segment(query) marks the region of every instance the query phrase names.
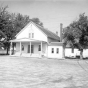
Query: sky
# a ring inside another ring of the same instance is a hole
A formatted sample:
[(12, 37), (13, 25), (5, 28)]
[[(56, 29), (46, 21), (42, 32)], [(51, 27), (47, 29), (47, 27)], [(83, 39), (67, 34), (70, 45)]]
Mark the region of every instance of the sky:
[(87, 15), (88, 17), (88, 0), (0, 0), (0, 2), (1, 6), (5, 6), (8, 5), (8, 11), (14, 13), (20, 13), (24, 15), (28, 15), (31, 18), (36, 18), (36, 17), (40, 19), (41, 22), (43, 22), (44, 27), (48, 29), (49, 30), (50, 30), (55, 33), (57, 30), (59, 34), (60, 28), (60, 23), (63, 23), (63, 28), (67, 26), (75, 20), (77, 20), (79, 16), (79, 14), (84, 13), (85, 11), (85, 15)]

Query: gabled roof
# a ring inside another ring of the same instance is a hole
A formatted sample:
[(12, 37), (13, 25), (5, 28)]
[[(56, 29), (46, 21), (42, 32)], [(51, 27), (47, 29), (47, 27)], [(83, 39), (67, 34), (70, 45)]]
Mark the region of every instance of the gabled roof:
[(43, 27), (35, 23), (34, 23), (37, 27), (49, 37), (54, 39), (60, 41), (60, 37), (56, 35), (56, 34), (52, 32), (47, 29), (46, 29)]
[[(50, 38), (60, 41), (60, 37), (58, 36), (54, 33), (50, 31), (39, 25), (31, 21), (30, 23), (29, 21), (29, 23), (26, 27), (30, 24), (32, 23), (33, 24), (45, 34)], [(25, 29), (25, 27), (16, 35), (16, 36)]]

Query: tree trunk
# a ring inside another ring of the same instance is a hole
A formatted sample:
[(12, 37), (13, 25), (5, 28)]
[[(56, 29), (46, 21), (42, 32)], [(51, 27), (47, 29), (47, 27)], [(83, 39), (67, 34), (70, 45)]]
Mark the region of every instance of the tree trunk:
[(83, 59), (83, 50), (84, 49), (80, 50), (80, 59)]
[(7, 53), (6, 54), (8, 55), (9, 48), (7, 46)]
[(9, 53), (10, 43), (7, 43), (6, 47), (7, 49), (7, 56)]
[(13, 45), (12, 54), (14, 54), (14, 42)]

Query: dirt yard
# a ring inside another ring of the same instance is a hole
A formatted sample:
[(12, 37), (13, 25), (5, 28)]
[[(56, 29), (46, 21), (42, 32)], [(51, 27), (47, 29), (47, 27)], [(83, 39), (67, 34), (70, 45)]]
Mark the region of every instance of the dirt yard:
[(0, 57), (0, 88), (88, 88), (88, 61), (86, 60), (64, 60), (52, 59), (40, 58), (42, 59), (36, 58), (29, 58), (17, 57), (1, 56)]

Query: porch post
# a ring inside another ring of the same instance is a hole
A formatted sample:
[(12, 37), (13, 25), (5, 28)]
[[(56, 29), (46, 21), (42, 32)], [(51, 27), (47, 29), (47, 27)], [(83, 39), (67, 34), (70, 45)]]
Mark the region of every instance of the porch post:
[(31, 55), (31, 40), (30, 42), (30, 57)]
[(21, 41), (20, 44), (20, 57), (21, 55), (21, 49), (22, 51), (21, 45)]
[(12, 55), (12, 43), (11, 41), (10, 48), (10, 55)]
[(42, 40), (41, 42), (41, 57), (42, 55)]

